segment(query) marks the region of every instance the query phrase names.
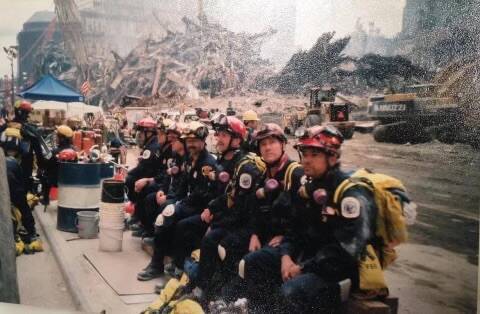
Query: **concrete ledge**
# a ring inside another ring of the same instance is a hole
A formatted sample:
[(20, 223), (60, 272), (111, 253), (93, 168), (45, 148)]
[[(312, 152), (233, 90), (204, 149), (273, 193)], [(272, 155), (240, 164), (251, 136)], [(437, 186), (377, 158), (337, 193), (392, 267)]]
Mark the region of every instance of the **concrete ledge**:
[[(60, 269), (65, 280), (70, 293), (77, 308), (86, 312), (94, 312), (94, 305), (90, 303), (90, 299), (82, 292), (81, 286), (73, 272), (72, 266), (77, 263), (72, 254), (69, 254), (69, 250), (66, 246), (65, 241), (57, 232), (55, 222), (50, 218), (48, 213), (44, 212), (38, 205), (34, 211), (35, 219), (43, 230), (46, 240), (47, 240)], [(41, 213), (37, 213), (37, 209), (42, 211)]]
[(74, 302), (80, 310), (87, 312), (98, 313), (138, 313), (145, 309), (149, 302), (133, 303), (127, 303), (118, 295), (93, 266), (84, 258), (84, 251), (98, 246), (98, 241), (79, 239), (72, 241), (67, 240), (64, 233), (56, 229), (56, 210), (54, 206), (50, 206), (45, 214), (40, 206), (36, 208), (35, 215), (38, 223), (44, 231), (45, 236), (58, 263)]

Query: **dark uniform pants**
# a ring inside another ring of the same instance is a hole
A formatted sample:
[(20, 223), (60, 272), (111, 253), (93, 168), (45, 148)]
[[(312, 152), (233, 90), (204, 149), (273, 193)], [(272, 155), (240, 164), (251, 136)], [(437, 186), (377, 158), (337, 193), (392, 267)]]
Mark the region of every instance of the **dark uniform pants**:
[(179, 202), (175, 204), (175, 210), (172, 216), (164, 217), (164, 222), (162, 226), (158, 226), (155, 228), (154, 243), (155, 243), (154, 252), (151, 263), (158, 269), (163, 269), (164, 265), (164, 257), (171, 252), (175, 248), (176, 244), (174, 241), (175, 231), (177, 227), (179, 221), (188, 217), (195, 215), (199, 211), (183, 202)]
[(257, 251), (250, 253), (244, 257), (245, 265), (244, 270), (244, 274), (248, 298), (249, 298), (249, 313), (333, 313), (335, 309), (339, 304), (339, 287), (337, 282), (328, 282), (317, 275), (312, 273), (301, 274), (294, 278), (284, 283), (281, 277), (281, 256), (279, 248), (267, 247)]
[(138, 195), (142, 193), (135, 193), (135, 182), (140, 179), (144, 178), (153, 177), (156, 173), (151, 169), (149, 169), (140, 163), (139, 165), (128, 172), (125, 182), (125, 186), (127, 187), (127, 195), (130, 202), (136, 203), (138, 199), (147, 196), (145, 195)]
[[(240, 230), (230, 230), (220, 227), (214, 227), (203, 237), (200, 248), (201, 256), (199, 264), (199, 272), (196, 285), (203, 289), (207, 297), (217, 297), (220, 295), (226, 300), (235, 300), (241, 296), (238, 292), (239, 285), (238, 280), (238, 264), (242, 257), (248, 252), (249, 236), (247, 233)], [(220, 259), (218, 248), (220, 244), (225, 249), (225, 256), (223, 260)]]
[[(196, 249), (200, 247), (200, 243), (207, 230), (209, 225), (201, 219), (200, 215), (195, 215), (190, 217), (180, 220), (177, 225), (175, 231), (173, 253), (173, 261), (177, 268), (183, 269), (184, 263), (186, 257), (190, 256), (191, 252)], [(201, 251), (202, 257), (204, 253)]]

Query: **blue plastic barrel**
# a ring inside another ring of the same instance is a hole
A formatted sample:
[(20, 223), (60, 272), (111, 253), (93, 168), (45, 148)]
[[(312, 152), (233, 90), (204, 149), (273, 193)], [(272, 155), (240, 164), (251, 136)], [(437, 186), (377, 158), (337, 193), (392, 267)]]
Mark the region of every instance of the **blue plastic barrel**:
[(69, 232), (77, 232), (77, 212), (82, 211), (99, 211), (101, 192), (101, 167), (99, 163), (66, 163), (62, 162), (59, 164), (58, 197), (57, 226), (58, 230)]
[(114, 174), (114, 165), (110, 163), (103, 163), (101, 164), (100, 165), (100, 175), (101, 179), (106, 179), (113, 178)]

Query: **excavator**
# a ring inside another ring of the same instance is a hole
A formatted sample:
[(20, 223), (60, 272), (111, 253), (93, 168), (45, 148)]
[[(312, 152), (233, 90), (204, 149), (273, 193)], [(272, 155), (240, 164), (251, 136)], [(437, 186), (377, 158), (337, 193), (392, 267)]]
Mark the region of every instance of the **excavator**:
[(437, 134), (436, 137), (443, 141), (447, 142), (455, 138), (455, 127), (459, 118), (459, 108), (456, 98), (449, 96), (443, 96), (441, 93), (443, 86), (439, 84), (430, 83), (408, 86), (400, 93), (396, 93), (391, 90), (386, 90), (384, 94), (369, 97), (368, 110), (368, 114), (371, 119), (379, 121), (380, 125), (375, 128), (373, 132), (374, 139), (379, 142), (388, 142), (401, 144), (406, 143), (418, 143), (430, 141), (433, 133)]

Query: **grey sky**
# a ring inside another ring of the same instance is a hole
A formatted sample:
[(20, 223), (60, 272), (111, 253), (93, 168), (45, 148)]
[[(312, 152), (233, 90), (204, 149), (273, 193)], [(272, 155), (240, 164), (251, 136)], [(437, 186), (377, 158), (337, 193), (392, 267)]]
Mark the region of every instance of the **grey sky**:
[[(335, 30), (340, 37), (353, 31), (356, 20), (360, 17), (365, 24), (372, 20), (379, 27), (386, 36), (393, 36), (401, 30), (402, 12), (406, 0), (297, 0), (297, 24), (296, 43), (303, 48), (309, 48), (322, 32)], [(54, 11), (53, 0), (0, 0), (0, 47), (16, 44), (16, 35), (21, 29), (23, 24), (35, 11), (44, 10)], [(4, 53), (0, 51), (0, 76), (9, 72), (9, 63)], [(253, 0), (241, 0), (245, 1), (255, 1)]]

